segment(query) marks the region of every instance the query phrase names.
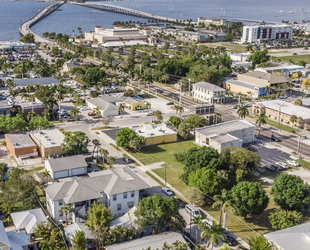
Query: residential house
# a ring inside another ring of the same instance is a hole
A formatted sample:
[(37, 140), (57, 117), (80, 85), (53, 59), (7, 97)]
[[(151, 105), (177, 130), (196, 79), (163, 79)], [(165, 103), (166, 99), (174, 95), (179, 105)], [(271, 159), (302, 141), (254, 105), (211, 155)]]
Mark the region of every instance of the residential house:
[(124, 215), (128, 209), (133, 207), (139, 202), (140, 194), (143, 190), (150, 188), (149, 184), (148, 184), (129, 167), (122, 167), (124, 168), (119, 168), (90, 173), (89, 172), (88, 177), (73, 177), (61, 179), (57, 182), (49, 184), (45, 187), (47, 208), (55, 221), (63, 220), (64, 218), (60, 216), (61, 206), (68, 205), (74, 209), (69, 215), (70, 220), (77, 223), (80, 219), (85, 219), (88, 210), (94, 201), (99, 201), (107, 207), (111, 207), (112, 216), (116, 217)]
[(271, 100), (269, 101), (257, 102), (252, 106), (252, 110), (253, 114), (258, 115), (262, 112), (265, 112), (267, 117), (270, 119), (273, 119), (277, 121), (295, 126), (299, 126), (298, 125), (297, 123), (293, 124), (292, 123), (290, 119), (294, 115), (303, 119), (303, 123), (305, 123), (301, 126), (305, 128), (305, 129), (310, 128), (310, 112), (308, 108), (300, 106), (297, 106), (292, 103), (280, 100)]
[(146, 122), (139, 126), (134, 126), (130, 128), (137, 133), (140, 136), (144, 137), (146, 140), (146, 146), (151, 145), (174, 142), (177, 140), (177, 132), (174, 131), (166, 126), (166, 124), (153, 124), (149, 122)]
[(58, 158), (52, 158), (52, 157), (45, 161), (45, 168), (50, 174), (52, 179), (66, 178), (67, 177), (81, 175), (87, 174), (87, 164), (83, 155), (74, 155), (74, 156), (70, 156)]
[(210, 83), (204, 82), (197, 82), (199, 83), (192, 84), (192, 96), (197, 99), (201, 100), (208, 103), (220, 103), (225, 102), (225, 97), (224, 95), (226, 94), (227, 90), (216, 85)]
[(11, 108), (13, 108), (13, 105), (8, 103), (8, 101), (7, 100), (4, 100), (0, 101), (0, 116), (11, 116)]
[(236, 147), (240, 147), (246, 143), (253, 143), (255, 136), (255, 125), (252, 124), (244, 120), (234, 120), (226, 122), (205, 127), (196, 129), (195, 138), (195, 143), (200, 146), (204, 146), (211, 147), (215, 149), (220, 153), (224, 148)]
[(29, 250), (31, 245), (30, 241), (30, 237), (24, 232), (17, 232), (13, 230), (11, 231), (5, 231), (5, 229), (2, 221), (0, 219), (0, 249), (3, 250)]
[[(159, 249), (163, 249), (165, 245), (165, 244), (172, 245), (176, 242), (187, 243), (182, 235), (182, 234), (175, 232), (163, 232), (165, 233), (156, 234), (149, 236), (144, 237), (121, 243), (108, 246), (104, 246), (106, 250), (138, 250), (153, 249), (151, 250)], [(187, 250), (190, 250), (190, 247), (188, 245)]]
[(15, 227), (18, 232), (24, 231), (29, 235), (33, 234), (35, 229), (36, 229), (37, 224), (41, 222), (47, 222), (47, 216), (46, 216), (41, 208), (36, 208), (38, 209), (26, 210), (28, 211), (15, 212), (10, 214), (13, 223)]
[(52, 128), (54, 129), (49, 129), (37, 131), (31, 131), (29, 135), (31, 137), (38, 147), (38, 149), (42, 158), (54, 157), (58, 157), (65, 154), (65, 152), (61, 150), (61, 144), (62, 144), (65, 137), (63, 133), (58, 130), (57, 128)]
[(67, 62), (64, 63), (62, 69), (62, 73), (67, 73), (71, 71), (74, 67), (79, 67), (80, 65), (80, 63), (78, 62), (73, 58), (71, 59)]
[(87, 228), (83, 223), (73, 223), (64, 228), (65, 235), (68, 241), (72, 244), (72, 239), (78, 231), (83, 231), (85, 235), (86, 241), (87, 249), (93, 249), (95, 244), (95, 238), (94, 236)]
[(310, 249), (310, 222), (306, 223), (304, 223), (300, 225), (295, 226), (269, 233), (265, 234), (264, 237), (268, 240), (272, 247), (272, 250), (306, 250)]
[(18, 158), (21, 159), (34, 158), (38, 157), (38, 151), (37, 146), (28, 134), (24, 133), (18, 133), (16, 134), (5, 134), (5, 139), (7, 148), (16, 159)]

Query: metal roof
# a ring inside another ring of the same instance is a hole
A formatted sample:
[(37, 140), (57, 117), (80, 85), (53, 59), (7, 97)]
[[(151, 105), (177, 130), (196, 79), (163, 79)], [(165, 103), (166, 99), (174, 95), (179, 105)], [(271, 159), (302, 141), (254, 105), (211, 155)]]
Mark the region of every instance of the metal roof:
[(59, 82), (60, 81), (56, 78), (52, 77), (44, 77), (40, 78), (36, 78), (18, 79), (13, 79), (14, 83), (15, 81), (16, 86), (21, 86), (34, 85), (38, 83), (41, 84), (58, 84)]
[[(169, 245), (171, 245), (177, 241), (184, 243), (186, 243), (185, 239), (183, 237), (180, 233), (172, 232), (166, 232), (149, 236), (148, 236), (138, 239), (129, 241), (109, 246), (105, 246), (105, 250), (140, 250), (149, 249), (154, 250), (163, 248), (165, 243)], [(187, 247), (188, 250), (190, 250), (190, 247)]]
[(0, 219), (0, 242), (4, 244), (5, 245), (10, 247), (10, 242), (7, 235), (2, 221)]

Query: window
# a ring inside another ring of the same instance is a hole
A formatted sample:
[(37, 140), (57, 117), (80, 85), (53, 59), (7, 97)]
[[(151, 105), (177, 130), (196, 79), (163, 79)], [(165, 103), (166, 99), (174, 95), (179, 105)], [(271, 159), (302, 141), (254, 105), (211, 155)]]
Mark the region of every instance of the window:
[(113, 196), (113, 201), (116, 201), (117, 199), (117, 195), (115, 193)]
[(132, 202), (128, 202), (127, 205), (128, 208), (133, 208), (134, 204), (134, 201), (130, 201)]
[(131, 191), (131, 197), (135, 197), (135, 191)]
[(120, 211), (121, 209), (121, 204), (117, 204), (117, 211)]
[(59, 206), (62, 206), (63, 205), (63, 201), (61, 199), (59, 202)]
[(124, 192), (123, 194), (123, 198), (126, 199), (127, 199), (127, 192)]

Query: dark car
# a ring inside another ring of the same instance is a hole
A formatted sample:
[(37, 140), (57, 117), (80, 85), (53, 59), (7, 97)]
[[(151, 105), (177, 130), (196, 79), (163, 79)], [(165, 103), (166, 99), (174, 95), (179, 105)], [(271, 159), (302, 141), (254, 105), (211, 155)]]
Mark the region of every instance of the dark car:
[(170, 102), (166, 103), (166, 105), (174, 105), (174, 103), (173, 102)]
[(277, 142), (281, 142), (281, 140), (277, 137), (272, 134), (271, 136), (271, 140)]
[(178, 198), (174, 198), (176, 199), (178, 203), (180, 208), (184, 208), (186, 204), (184, 201)]
[(132, 160), (128, 158), (124, 157), (123, 160), (127, 163), (132, 163)]
[(275, 172), (276, 170), (276, 169), (273, 165), (267, 166), (269, 165), (265, 166), (264, 167), (264, 168), (270, 171)]
[(226, 242), (229, 246), (235, 246), (236, 244), (235, 240), (231, 237), (229, 236), (227, 235), (229, 234), (224, 233), (223, 236)]
[(179, 99), (176, 95), (174, 98), (174, 100), (179, 101)]
[(164, 91), (160, 89), (156, 89), (156, 92), (161, 93), (165, 92)]

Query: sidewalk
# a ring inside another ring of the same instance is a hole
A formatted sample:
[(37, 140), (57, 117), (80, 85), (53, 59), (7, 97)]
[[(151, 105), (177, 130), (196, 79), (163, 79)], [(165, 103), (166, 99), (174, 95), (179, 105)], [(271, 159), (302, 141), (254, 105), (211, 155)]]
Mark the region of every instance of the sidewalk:
[[(134, 157), (128, 152), (122, 149), (120, 150), (128, 155), (140, 165), (141, 166), (136, 168), (144, 172), (148, 172), (147, 171), (150, 173), (160, 181), (165, 184), (165, 180), (152, 171), (149, 167), (141, 163), (138, 159)], [(251, 247), (246, 242), (239, 237), (237, 236), (231, 231), (227, 228), (224, 229), (228, 232), (228, 234), (231, 236), (236, 240), (242, 245), (246, 248), (248, 249)], [(175, 188), (168, 183), (167, 182), (167, 187), (168, 187), (178, 196), (189, 204), (191, 204), (191, 202), (180, 192)], [(206, 211), (199, 207), (200, 210), (204, 211), (207, 215), (208, 219), (217, 221), (218, 224), (218, 221), (206, 212)]]

